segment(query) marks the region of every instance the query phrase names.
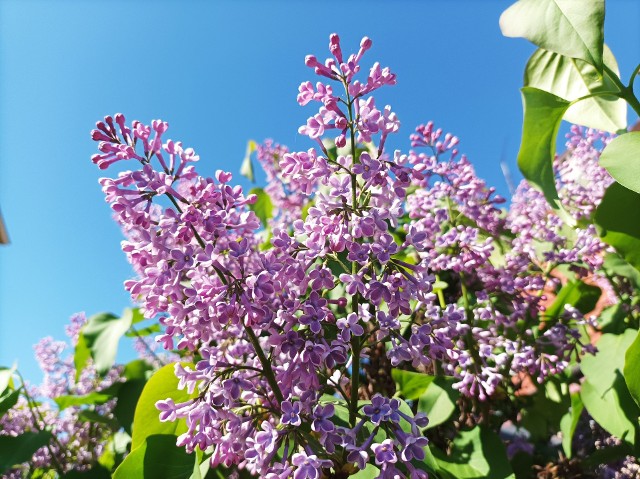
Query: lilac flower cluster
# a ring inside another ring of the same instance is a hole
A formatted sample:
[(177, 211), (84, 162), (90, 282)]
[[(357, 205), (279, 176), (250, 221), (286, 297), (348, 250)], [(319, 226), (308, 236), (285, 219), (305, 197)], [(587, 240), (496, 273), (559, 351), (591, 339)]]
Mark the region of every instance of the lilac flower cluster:
[[(372, 95), (379, 88), (397, 83), (395, 74), (375, 63), (362, 82), (356, 78), (371, 40), (364, 38), (357, 53), (344, 57), (338, 36), (333, 34), (328, 45), (333, 56), (322, 63), (310, 55), (305, 61), (322, 79), (299, 85), (298, 104), (320, 103), (319, 110), (298, 130), (318, 145), (298, 153), (269, 141), (258, 148), (258, 158), (267, 173), (267, 189), (277, 212), (268, 225), (270, 241), (262, 245), (260, 222), (251, 208), (258, 198), (230, 185), (232, 174), (218, 170), (214, 178), (199, 176), (194, 164), (199, 158), (192, 149), (167, 138), (168, 123), (155, 119), (150, 126), (135, 121), (129, 126), (121, 114), (105, 118), (91, 134), (101, 152), (92, 159), (102, 169), (119, 162), (133, 169), (99, 181), (114, 214), (128, 237), (122, 247), (138, 276), (124, 284), (134, 300), (142, 303), (147, 317), (159, 316), (163, 331), (157, 340), (165, 349), (187, 351), (200, 359), (192, 366), (176, 364), (175, 373), (193, 398), (185, 402), (158, 401), (162, 421), (186, 420), (187, 430), (177, 440), (181, 447), (211, 451), (211, 464), (236, 465), (264, 478), (316, 479), (377, 466), (381, 478), (427, 478), (427, 473), (415, 465), (425, 459), (427, 418), (399, 399), (377, 394), (368, 403), (362, 393), (362, 366), (381, 344), (391, 366), (456, 377), (455, 389), (478, 404), (511, 387), (512, 376), (527, 375), (541, 382), (565, 369), (573, 357), (593, 349), (583, 344), (577, 328), (587, 321), (572, 309), (539, 328), (539, 318), (544, 316), (544, 295), (554, 265), (583, 261), (590, 272), (599, 267), (604, 248), (590, 228), (561, 240), (562, 222), (546, 210), (544, 201), (529, 202), (538, 192), (522, 188), (509, 215), (499, 207), (505, 201), (475, 175), (472, 165), (457, 149), (459, 139), (428, 124), (416, 128), (408, 154), (385, 151), (387, 136), (397, 131), (400, 123), (389, 105), (379, 110)], [(575, 205), (577, 215), (587, 215), (588, 192), (559, 167), (567, 205)], [(573, 156), (584, 159), (592, 153), (585, 141), (571, 137)], [(540, 258), (538, 244), (547, 249)]]
[[(24, 382), (21, 387), (25, 389), (25, 393), (20, 396), (16, 405), (0, 418), (0, 435), (17, 436), (29, 431), (49, 431), (55, 437), (48, 445), (37, 450), (29, 462), (7, 471), (3, 477), (12, 478), (32, 477), (36, 470), (55, 470), (60, 473), (74, 470), (81, 471), (89, 469), (91, 465), (96, 464), (106, 448), (112, 434), (111, 430), (106, 424), (87, 421), (82, 415), (83, 409), (78, 406), (70, 406), (63, 410), (57, 408), (53, 400), (61, 396), (72, 395), (80, 396), (105, 389), (120, 380), (121, 370), (116, 367), (112, 369), (103, 377), (98, 376), (93, 366), (86, 367), (76, 380), (76, 371), (73, 360), (73, 354), (65, 354), (70, 344), (47, 337), (34, 346), (37, 360), (44, 374), (43, 382), (37, 387)], [(80, 329), (86, 322), (85, 314), (81, 313), (72, 317), (66, 331), (71, 347), (76, 345)], [(96, 407), (96, 413), (106, 418), (112, 417), (113, 400)]]

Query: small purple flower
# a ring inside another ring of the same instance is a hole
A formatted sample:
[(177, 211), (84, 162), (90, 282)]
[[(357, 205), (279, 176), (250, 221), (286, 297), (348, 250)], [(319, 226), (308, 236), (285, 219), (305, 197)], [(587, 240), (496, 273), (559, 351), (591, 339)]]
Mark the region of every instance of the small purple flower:
[(309, 277), (311, 280), (311, 286), (314, 290), (327, 289), (332, 289), (334, 286), (333, 276), (331, 272), (328, 268), (322, 268), (314, 269), (309, 273)]
[(337, 321), (337, 326), (340, 330), (340, 336), (345, 342), (349, 342), (351, 338), (351, 335), (358, 336), (362, 336), (364, 333), (364, 329), (358, 322), (358, 316), (354, 313), (350, 313), (346, 318), (342, 318)]
[(223, 389), (225, 396), (231, 400), (235, 400), (239, 399), (242, 392), (254, 388), (251, 382), (245, 379), (237, 377), (233, 377), (222, 382)]
[(297, 467), (294, 473), (294, 479), (320, 479), (323, 467), (330, 467), (333, 462), (326, 460), (321, 460), (315, 455), (308, 455), (304, 453), (295, 453), (292, 457), (292, 464)]
[(409, 462), (414, 459), (419, 461), (423, 461), (425, 457), (424, 447), (426, 447), (429, 441), (426, 437), (420, 436), (407, 435), (404, 439), (404, 442), (400, 456), (402, 461)]
[(363, 410), (364, 414), (370, 417), (372, 423), (379, 425), (383, 421), (387, 420), (392, 414), (392, 410), (388, 399), (384, 397), (377, 393), (372, 399), (370, 404), (364, 406)]
[(187, 246), (184, 250), (176, 249), (172, 250), (170, 254), (172, 258), (175, 262), (173, 267), (178, 271), (188, 268), (193, 264), (194, 260), (194, 254), (192, 246)]
[(360, 155), (360, 163), (353, 166), (353, 174), (360, 174), (364, 180), (367, 180), (382, 170), (382, 164), (377, 160), (372, 159), (368, 153), (364, 152)]
[(172, 398), (169, 398), (165, 400), (160, 400), (156, 402), (155, 406), (160, 412), (161, 410), (159, 417), (162, 422), (166, 421), (171, 422), (176, 421), (176, 410), (177, 408)]
[(293, 426), (298, 426), (301, 424), (300, 411), (300, 402), (296, 402), (292, 404), (290, 401), (286, 400), (281, 403), (281, 412), (282, 410), (281, 423), (284, 425), (289, 424)]
[(334, 414), (335, 410), (334, 405), (329, 403), (323, 406), (319, 404), (314, 408), (313, 415), (312, 430), (318, 432), (330, 432), (335, 429), (335, 425), (329, 420)]
[(371, 248), (372, 252), (377, 258), (379, 262), (383, 264), (389, 261), (391, 255), (395, 254), (398, 250), (398, 247), (393, 238), (390, 234), (386, 233), (381, 235), (377, 241), (373, 244)]
[(372, 450), (375, 455), (375, 461), (377, 465), (392, 464), (397, 462), (397, 458), (396, 454), (394, 450), (394, 445), (391, 439), (387, 439), (380, 443), (374, 443), (372, 446)]

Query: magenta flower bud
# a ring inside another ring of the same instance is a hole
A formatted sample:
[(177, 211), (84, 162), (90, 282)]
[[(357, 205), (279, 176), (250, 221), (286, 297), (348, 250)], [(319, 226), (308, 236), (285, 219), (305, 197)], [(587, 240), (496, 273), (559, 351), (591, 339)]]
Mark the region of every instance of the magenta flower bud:
[(364, 36), (366, 37), (363, 37), (360, 43), (360, 48), (364, 51), (362, 52), (366, 51), (371, 48), (372, 44), (372, 40), (368, 37)]
[(91, 131), (91, 138), (95, 141), (109, 141), (113, 140), (100, 131), (96, 129), (95, 129)]
[(338, 34), (334, 33), (330, 35), (330, 41), (329, 48), (332, 54), (335, 56), (339, 63), (343, 63), (343, 59), (342, 52), (340, 46), (340, 39)]
[(161, 120), (153, 120), (152, 122), (152, 126), (154, 130), (155, 131), (159, 134), (161, 134), (165, 132), (168, 128), (169, 127), (168, 123)]
[(229, 182), (232, 178), (232, 173), (223, 171), (224, 170), (217, 170), (215, 176), (218, 181), (223, 184)]

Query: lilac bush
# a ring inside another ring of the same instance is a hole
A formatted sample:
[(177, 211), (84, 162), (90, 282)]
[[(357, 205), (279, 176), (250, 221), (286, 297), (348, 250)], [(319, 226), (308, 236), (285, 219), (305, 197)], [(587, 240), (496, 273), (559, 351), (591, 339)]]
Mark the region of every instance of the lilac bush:
[[(216, 477), (284, 479), (393, 478), (632, 478), (638, 472), (640, 399), (639, 232), (619, 204), (640, 204), (636, 184), (619, 161), (638, 136), (620, 126), (620, 103), (640, 109), (632, 88), (638, 67), (625, 87), (611, 61), (592, 48), (585, 53), (578, 42), (561, 42), (534, 21), (527, 30), (511, 18), (528, 7), (540, 17), (554, 14), (521, 0), (504, 13), (500, 23), (506, 35), (528, 37), (541, 47), (527, 64), (523, 94), (525, 113), (519, 164), (524, 176), (509, 203), (477, 176), (457, 137), (428, 122), (415, 127), (406, 150), (389, 150), (389, 135), (399, 132), (401, 122), (390, 106), (376, 103), (377, 90), (397, 84), (394, 71), (377, 63), (361, 71), (373, 41), (363, 38), (356, 52), (346, 56), (337, 33), (329, 36), (330, 57), (322, 62), (311, 54), (304, 60), (317, 77), (299, 85), (297, 102), (319, 107), (297, 131), (310, 140), (300, 152), (269, 139), (258, 145), (251, 141), (242, 171), (253, 181), (252, 151), (264, 171), (266, 186), (245, 192), (226, 170), (207, 178), (198, 172), (196, 151), (169, 137), (167, 121), (128, 122), (121, 113), (100, 120), (91, 134), (100, 151), (91, 160), (102, 170), (117, 171), (99, 182), (125, 238), (121, 246), (135, 273), (124, 285), (138, 309), (74, 318), (68, 332), (75, 354), (63, 359), (64, 345), (47, 338), (35, 348), (46, 375), (40, 387), (14, 383), (15, 370), (0, 370), (0, 465), (9, 477), (128, 477), (198, 479)], [(141, 359), (116, 365), (118, 339), (131, 336)], [(566, 116), (585, 120), (568, 130), (564, 154), (554, 155), (559, 121)], [(602, 23), (604, 9), (594, 0), (581, 12), (566, 13), (578, 25), (584, 14)], [(593, 81), (585, 93), (560, 81), (572, 75)], [(578, 102), (591, 102), (591, 108), (570, 110)]]
[[(375, 384), (365, 366), (377, 360), (383, 367), (376, 373), (404, 377), (403, 373), (447, 377), (470, 426), (513, 421), (509, 400), (518, 393), (515, 378), (531, 378), (539, 385), (561, 374), (584, 354), (596, 351), (581, 330), (598, 324), (569, 303), (545, 318), (545, 290), (559, 284), (552, 272), (565, 265), (579, 278), (607, 281), (598, 271), (607, 248), (590, 225), (565, 237), (563, 220), (550, 210), (539, 193), (523, 183), (508, 214), (500, 207), (505, 201), (477, 177), (468, 159), (458, 151), (458, 138), (429, 124), (417, 126), (408, 153), (385, 150), (386, 137), (400, 128), (390, 105), (378, 110), (373, 92), (396, 83), (396, 75), (376, 62), (359, 81), (361, 62), (372, 41), (364, 37), (357, 53), (344, 57), (338, 35), (330, 36), (331, 57), (321, 64), (313, 55), (305, 59), (321, 80), (301, 83), (298, 103), (319, 102), (321, 108), (298, 130), (316, 145), (296, 153), (270, 140), (258, 148), (258, 159), (266, 171), (268, 186), (250, 195), (231, 185), (232, 173), (218, 171), (213, 179), (199, 176), (194, 163), (200, 159), (193, 150), (167, 138), (168, 123), (155, 119), (150, 126), (134, 121), (129, 127), (121, 114), (105, 118), (92, 133), (101, 152), (92, 159), (102, 170), (115, 163), (138, 167), (101, 180), (104, 193), (128, 239), (122, 246), (138, 276), (124, 284), (149, 318), (158, 315), (165, 332), (156, 339), (167, 349), (177, 348), (196, 360), (193, 365), (176, 364), (175, 373), (191, 396), (187, 401), (159, 400), (163, 421), (185, 420), (187, 430), (177, 437), (177, 446), (211, 452), (210, 465), (235, 466), (261, 477), (341, 477), (369, 467), (379, 470), (379, 477), (425, 477), (432, 466), (425, 464), (427, 413), (417, 411), (414, 397), (394, 397), (393, 385)], [(574, 129), (568, 141), (569, 152), (557, 162), (558, 185), (566, 208), (578, 219), (589, 214), (610, 179), (598, 165), (594, 140), (610, 141), (599, 133)], [(588, 191), (571, 172), (589, 162), (600, 189)]]

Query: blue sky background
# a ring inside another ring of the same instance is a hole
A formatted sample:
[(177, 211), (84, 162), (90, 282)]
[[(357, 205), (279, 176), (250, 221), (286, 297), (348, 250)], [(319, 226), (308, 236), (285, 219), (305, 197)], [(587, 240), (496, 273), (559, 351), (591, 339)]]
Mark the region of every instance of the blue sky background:
[[(389, 146), (408, 149), (408, 137), (415, 125), (431, 120), (462, 138), (460, 149), (468, 154), (480, 174), (503, 195), (509, 195), (498, 163), (503, 156), (515, 175), (521, 124), (520, 88), (523, 68), (534, 47), (523, 40), (502, 38), (497, 19), (512, 0), (424, 1), (251, 1), (58, 1), (0, 0), (0, 206), (13, 244), (0, 248), (0, 364), (8, 365), (16, 359), (28, 378), (39, 378), (31, 346), (45, 335), (63, 338), (66, 319), (74, 312), (120, 311), (131, 303), (121, 284), (132, 274), (120, 247), (121, 236), (96, 181), (103, 175), (89, 160), (96, 149), (88, 134), (97, 120), (116, 111), (147, 123), (158, 117), (171, 123), (167, 138), (181, 140), (200, 154), (199, 172), (210, 175), (220, 168), (238, 172), (248, 138), (259, 141), (270, 137), (295, 149), (309, 149), (311, 142), (296, 133), (312, 110), (300, 108), (295, 101), (298, 85), (305, 80), (315, 81), (312, 71), (304, 66), (304, 56), (310, 52), (322, 59), (328, 57), (328, 34), (340, 33), (345, 53), (357, 50), (361, 36), (368, 35), (375, 44), (362, 63), (364, 71), (377, 60), (398, 74), (398, 85), (379, 92), (377, 105), (391, 104), (403, 126)], [(608, 0), (605, 38), (616, 56), (625, 80), (640, 59), (640, 1)], [(237, 174), (236, 180), (247, 187), (247, 182)]]

